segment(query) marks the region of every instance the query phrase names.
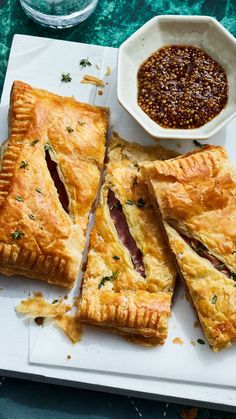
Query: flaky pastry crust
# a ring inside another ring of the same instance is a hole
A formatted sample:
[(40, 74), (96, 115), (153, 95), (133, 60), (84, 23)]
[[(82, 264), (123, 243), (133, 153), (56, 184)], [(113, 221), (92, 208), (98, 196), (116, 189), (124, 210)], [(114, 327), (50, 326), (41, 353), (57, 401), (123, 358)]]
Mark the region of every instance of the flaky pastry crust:
[[(0, 272), (9, 275), (19, 274), (27, 277), (36, 278), (66, 287), (71, 287), (76, 279), (85, 243), (85, 237), (89, 213), (96, 194), (105, 152), (105, 139), (108, 123), (108, 115), (105, 109), (78, 102), (72, 98), (58, 96), (44, 90), (35, 89), (23, 82), (15, 81), (12, 88), (9, 118), (9, 138), (3, 154), (0, 177)], [(45, 145), (52, 160), (56, 162), (58, 174), (65, 187), (69, 202), (68, 214), (63, 208), (45, 160)]]
[[(236, 272), (236, 173), (229, 160), (226, 151), (223, 147), (211, 146), (205, 146), (204, 148), (168, 161), (150, 163), (144, 164), (141, 170), (149, 185), (150, 194), (155, 198), (158, 209), (161, 213), (172, 250), (176, 257), (181, 274), (199, 318), (206, 336), (213, 350), (217, 351), (230, 345), (236, 338), (236, 283), (234, 279)], [(209, 252), (209, 260), (213, 255), (219, 261), (218, 265), (211, 262), (197, 252), (184, 237), (195, 240)], [(230, 278), (224, 272), (224, 265), (229, 270)]]
[(25, 316), (34, 318), (37, 324), (37, 319), (40, 319), (41, 325), (44, 320), (49, 318), (54, 320), (57, 326), (64, 331), (64, 332), (73, 343), (79, 342), (81, 339), (81, 335), (82, 333), (80, 324), (76, 320), (75, 316), (71, 315), (67, 313), (73, 308), (68, 304), (67, 304), (61, 299), (50, 302), (46, 301), (43, 296), (39, 296), (35, 295), (35, 296), (26, 300), (22, 300), (19, 305), (15, 308), (17, 313), (24, 314)]
[[(92, 230), (91, 235), (87, 266), (84, 278), (82, 293), (78, 305), (77, 317), (81, 321), (107, 328), (117, 333), (126, 335), (141, 336), (143, 344), (154, 343), (163, 344), (167, 336), (167, 325), (170, 314), (171, 302), (176, 274), (175, 266), (161, 223), (156, 217), (154, 209), (151, 205), (147, 187), (140, 176), (139, 167), (140, 162), (172, 157), (174, 153), (159, 146), (146, 147), (133, 143), (129, 143), (113, 133), (108, 154), (109, 161), (100, 196), (100, 202), (96, 211), (95, 224)], [(112, 190), (122, 206), (130, 232), (142, 254), (146, 277), (141, 276), (139, 272), (135, 270), (129, 250), (122, 243), (112, 220), (107, 201), (109, 190)], [(146, 203), (141, 209), (135, 204), (141, 198)], [(104, 281), (101, 285), (102, 278), (112, 278)]]

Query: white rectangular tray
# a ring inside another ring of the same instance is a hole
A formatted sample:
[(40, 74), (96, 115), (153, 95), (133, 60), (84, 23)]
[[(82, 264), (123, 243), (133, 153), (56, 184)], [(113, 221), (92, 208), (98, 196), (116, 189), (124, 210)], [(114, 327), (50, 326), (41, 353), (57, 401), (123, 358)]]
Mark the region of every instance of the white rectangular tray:
[[(195, 319), (191, 307), (184, 297), (183, 289), (179, 287), (174, 300), (173, 315), (170, 321), (169, 337), (165, 346), (157, 348), (143, 348), (129, 343), (117, 336), (92, 328), (85, 328), (81, 344), (73, 345), (51, 324), (40, 328), (26, 320), (19, 319), (13, 309), (22, 298), (26, 298), (31, 290), (41, 290), (46, 297), (54, 298), (66, 293), (37, 281), (15, 278), (6, 278), (2, 276), (0, 280), (0, 313), (0, 371), (5, 369), (5, 374), (19, 375), (19, 372), (38, 380), (44, 376), (47, 381), (59, 380), (62, 384), (82, 386), (94, 385), (114, 391), (132, 391), (143, 396), (178, 400), (187, 403), (194, 401), (225, 405), (224, 407), (236, 407), (235, 389), (236, 385), (234, 359), (236, 355), (236, 346), (219, 354), (212, 353), (207, 345), (192, 345), (191, 342), (203, 337), (200, 329), (193, 326)], [(78, 100), (110, 107), (111, 113), (110, 127), (125, 138), (145, 144), (154, 142), (133, 119), (118, 104), (116, 94), (116, 70), (117, 50), (112, 48), (75, 43), (20, 35), (15, 35), (13, 42), (1, 102), (0, 123), (0, 137), (3, 141), (7, 136), (7, 116), (10, 90), (13, 80), (18, 79), (62, 95), (75, 96)], [(228, 150), (232, 161), (236, 162), (236, 151), (234, 146), (234, 132), (236, 128), (236, 122), (232, 121), (229, 125), (212, 139), (211, 143), (224, 145)], [(87, 73), (103, 79), (105, 83), (102, 96), (97, 94), (100, 89), (90, 85), (84, 85), (80, 83), (82, 76)], [(178, 151), (186, 151), (194, 147), (192, 142), (170, 140), (162, 143)], [(71, 73), (72, 83), (61, 83), (60, 78), (62, 72)], [(80, 68), (79, 61), (87, 56), (93, 65), (85, 69)], [(172, 343), (174, 337), (179, 337), (185, 342), (181, 346)], [(105, 76), (107, 65), (111, 68), (111, 75)], [(71, 354), (71, 360), (67, 359), (67, 354)]]

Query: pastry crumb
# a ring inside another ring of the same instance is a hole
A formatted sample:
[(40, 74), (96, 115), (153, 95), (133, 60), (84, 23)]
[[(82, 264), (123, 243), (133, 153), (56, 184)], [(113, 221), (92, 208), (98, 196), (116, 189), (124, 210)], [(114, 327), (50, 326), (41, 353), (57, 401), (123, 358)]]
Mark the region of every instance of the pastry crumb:
[(196, 346), (196, 340), (195, 342), (192, 338), (190, 341), (190, 343), (192, 346)]
[(97, 86), (104, 87), (104, 84), (102, 80), (94, 76), (88, 75), (84, 75), (82, 81), (81, 79), (81, 83), (86, 84), (93, 84)]
[(37, 325), (42, 326), (44, 322), (44, 317), (38, 316), (40, 317), (36, 317), (34, 320)]
[(33, 293), (34, 297), (43, 297), (43, 296), (42, 292), (38, 291), (34, 291)]
[(71, 311), (71, 306), (66, 304), (60, 300), (57, 303), (53, 304), (51, 302), (47, 302), (43, 297), (37, 295), (37, 297), (26, 299), (28, 300), (22, 300), (16, 308), (16, 312), (23, 314), (27, 316), (35, 318), (42, 317), (47, 318), (51, 318), (65, 315), (70, 309)]
[(74, 298), (73, 296), (73, 307), (77, 307), (79, 302), (80, 298), (79, 296), (75, 296)]
[(109, 65), (108, 67), (107, 65), (106, 70), (105, 76), (109, 76), (111, 72), (111, 69)]
[(198, 408), (194, 407), (193, 408), (189, 408), (183, 409), (180, 413), (180, 418), (183, 419), (196, 419), (198, 414)]
[(66, 315), (62, 316), (64, 317), (56, 318), (56, 322), (57, 326), (63, 330), (67, 336), (73, 343), (78, 343), (81, 339), (81, 325), (78, 321), (74, 316)]
[(71, 355), (69, 353), (67, 356), (67, 359), (71, 359)]
[(101, 95), (99, 96), (103, 95), (103, 91), (102, 90), (98, 90), (98, 95)]
[(177, 337), (173, 339), (172, 342), (172, 343), (176, 344), (183, 345), (184, 342), (183, 341), (180, 337)]
[(200, 327), (200, 324), (198, 320), (197, 319), (194, 323), (194, 328), (196, 328)]
[(73, 343), (81, 341), (81, 326), (77, 319), (73, 316), (65, 314), (72, 309), (72, 306), (62, 301), (62, 299), (56, 300), (54, 304), (47, 302), (42, 296), (36, 296), (38, 297), (30, 298), (27, 300), (22, 300), (16, 308), (16, 312), (23, 314), (30, 317), (33, 317), (36, 324), (39, 325), (43, 325), (45, 318), (50, 318), (55, 320), (57, 326), (62, 329), (67, 336)]
[(107, 82), (104, 84), (108, 85), (110, 83)]
[(98, 70), (100, 70), (100, 68), (96, 63), (95, 68)]
[(64, 300), (67, 300), (68, 299), (68, 295), (65, 295), (64, 298)]

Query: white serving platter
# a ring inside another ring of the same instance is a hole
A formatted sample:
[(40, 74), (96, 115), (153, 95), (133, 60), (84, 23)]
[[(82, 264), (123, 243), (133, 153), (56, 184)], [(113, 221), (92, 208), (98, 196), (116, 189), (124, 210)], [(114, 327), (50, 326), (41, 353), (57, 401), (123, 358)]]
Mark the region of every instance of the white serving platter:
[[(236, 356), (236, 346), (218, 354), (214, 354), (207, 345), (200, 345), (196, 342), (198, 338), (204, 339), (200, 329), (194, 327), (195, 316), (179, 285), (174, 299), (173, 314), (170, 323), (168, 340), (163, 347), (153, 348), (143, 348), (127, 342), (120, 337), (93, 328), (85, 327), (81, 342), (74, 345), (49, 322), (41, 327), (16, 315), (14, 307), (32, 291), (42, 291), (45, 297), (54, 299), (66, 292), (39, 282), (15, 277), (9, 278), (0, 276), (0, 372), (5, 375), (22, 376), (37, 380), (84, 387), (92, 386), (100, 390), (130, 393), (146, 397), (178, 401), (188, 404), (197, 403), (232, 409), (236, 408), (236, 368), (233, 361)], [(12, 47), (1, 102), (0, 123), (0, 140), (7, 138), (7, 116), (10, 90), (13, 81), (17, 79), (62, 95), (74, 96), (79, 100), (102, 106), (109, 106), (111, 112), (110, 131), (115, 129), (122, 137), (145, 144), (154, 142), (117, 102), (116, 89), (116, 72), (117, 50), (112, 48), (75, 43), (28, 36), (15, 35)], [(232, 161), (236, 163), (236, 151), (234, 145), (234, 133), (236, 129), (236, 121), (234, 120), (211, 140), (211, 143), (224, 145), (229, 152)], [(103, 94), (99, 96), (97, 87), (79, 83), (85, 73), (92, 74), (103, 79), (105, 83)], [(180, 152), (192, 149), (194, 145), (191, 141), (167, 140), (161, 143)], [(60, 78), (62, 72), (71, 72), (72, 82), (67, 84), (61, 83)], [(93, 66), (85, 69), (80, 68), (79, 61), (88, 56)], [(177, 337), (182, 338), (183, 345), (174, 344), (172, 340)], [(111, 75), (105, 76), (107, 65), (111, 68)], [(78, 287), (69, 294), (70, 299), (77, 293)], [(67, 354), (71, 354), (71, 360), (67, 359)]]

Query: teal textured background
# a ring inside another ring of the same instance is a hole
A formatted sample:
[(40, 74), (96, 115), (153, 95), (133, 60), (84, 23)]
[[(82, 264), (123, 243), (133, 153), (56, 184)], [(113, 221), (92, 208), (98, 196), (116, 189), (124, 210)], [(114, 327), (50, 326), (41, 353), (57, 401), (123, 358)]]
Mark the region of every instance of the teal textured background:
[[(46, 384), (32, 383), (28, 381), (23, 381), (5, 378), (0, 389), (0, 418), (5, 419), (109, 419), (175, 419), (180, 418), (181, 413), (185, 408), (179, 405), (136, 398), (105, 393)], [(236, 419), (236, 414), (204, 409), (198, 409), (197, 419)], [(183, 419), (196, 419), (191, 417)]]
[[(100, 0), (97, 8), (94, 13), (89, 19), (78, 26), (73, 28), (57, 31), (43, 28), (28, 19), (22, 10), (18, 0), (0, 0), (0, 21), (1, 25), (0, 34), (0, 92), (1, 92), (6, 70), (7, 62), (13, 35), (17, 33), (56, 38), (60, 39), (118, 47), (126, 38), (152, 17), (159, 14), (199, 14), (215, 16), (233, 35), (236, 35), (236, 0)], [(130, 397), (113, 395), (99, 392), (81, 390), (17, 380), (8, 378), (4, 380), (0, 379), (0, 419), (5, 419), (84, 418), (95, 419), (104, 418), (137, 418), (147, 419), (152, 418), (179, 418), (183, 407), (175, 404), (169, 404)], [(236, 418), (236, 414), (203, 409), (199, 409), (197, 419), (231, 419)]]
[(18, 0), (0, 0), (0, 20), (1, 24), (0, 37), (0, 51), (1, 55), (0, 72), (0, 88), (1, 88), (5, 73), (9, 51), (13, 35), (17, 33), (49, 37), (88, 43), (117, 47), (131, 34), (152, 17), (159, 14), (177, 14), (210, 15), (216, 17), (232, 34), (236, 35), (236, 0), (100, 0), (95, 11), (88, 20), (76, 27), (59, 31), (42, 28), (37, 24), (31, 21), (25, 15), (21, 8)]

